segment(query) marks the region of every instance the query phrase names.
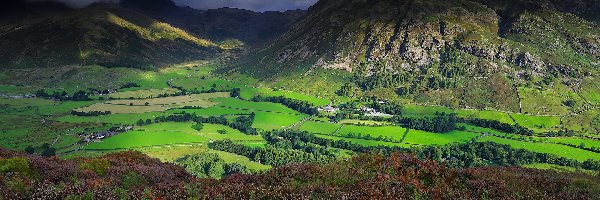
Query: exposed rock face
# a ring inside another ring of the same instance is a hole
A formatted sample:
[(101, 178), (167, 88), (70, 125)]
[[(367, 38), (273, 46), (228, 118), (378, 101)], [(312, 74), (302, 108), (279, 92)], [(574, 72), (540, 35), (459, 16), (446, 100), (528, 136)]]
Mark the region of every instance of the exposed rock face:
[[(456, 88), (466, 88), (490, 81), (497, 74), (508, 79), (507, 85), (509, 90), (517, 85), (563, 77), (570, 78), (580, 78), (588, 74), (596, 74), (594, 64), (600, 57), (598, 52), (600, 29), (595, 11), (600, 7), (598, 1), (554, 1), (550, 0), (535, 2), (516, 0), (493, 1), (481, 0), (464, 1), (414, 0), (322, 0), (312, 7), (304, 18), (273, 44), (259, 53), (252, 55), (258, 62), (246, 64), (239, 71), (264, 71), (267, 76), (277, 77), (292, 69), (296, 70), (300, 65), (312, 68), (342, 69), (378, 81), (372, 86), (366, 86), (358, 80), (357, 84), (367, 91), (382, 87), (394, 90), (410, 87), (408, 94), (422, 94), (436, 89), (452, 90), (453, 95), (465, 93)], [(458, 103), (465, 107), (483, 107), (493, 105), (499, 102), (482, 103)], [(385, 65), (384, 73), (404, 78), (386, 78), (376, 65)], [(508, 98), (518, 99), (515, 92), (506, 91)], [(515, 105), (501, 108), (516, 111)], [(488, 92), (499, 92), (492, 85)], [(573, 6), (587, 9), (576, 10)]]

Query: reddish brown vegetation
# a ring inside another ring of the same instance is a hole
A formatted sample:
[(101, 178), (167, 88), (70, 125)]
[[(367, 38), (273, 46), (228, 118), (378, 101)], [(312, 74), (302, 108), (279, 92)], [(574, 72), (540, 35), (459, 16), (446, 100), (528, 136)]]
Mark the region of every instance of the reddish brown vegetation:
[(125, 152), (112, 154), (97, 158), (84, 158), (73, 160), (63, 160), (56, 158), (46, 158), (27, 155), (0, 149), (0, 189), (5, 199), (29, 199), (33, 198), (52, 199), (62, 199), (68, 196), (81, 197), (94, 197), (98, 199), (112, 199), (127, 196), (134, 199), (146, 198), (161, 199), (205, 198), (212, 199), (219, 197), (223, 199), (303, 199), (314, 198), (385, 199), (412, 198), (430, 199), (600, 199), (600, 178), (581, 174), (569, 174), (512, 167), (490, 167), (463, 169), (452, 169), (436, 162), (417, 159), (412, 155), (396, 154), (390, 157), (375, 155), (365, 155), (323, 166), (315, 165), (294, 165), (277, 168), (261, 175), (247, 175), (235, 174), (219, 180), (193, 178), (180, 167), (150, 158), (138, 152)]

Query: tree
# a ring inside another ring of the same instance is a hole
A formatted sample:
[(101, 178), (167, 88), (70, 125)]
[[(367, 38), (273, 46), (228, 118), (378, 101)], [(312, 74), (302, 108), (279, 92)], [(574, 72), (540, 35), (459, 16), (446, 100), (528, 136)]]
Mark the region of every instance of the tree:
[(31, 146), (27, 146), (25, 149), (26, 152), (30, 154), (34, 154), (35, 152), (35, 148)]
[(43, 150), (42, 155), (43, 156), (48, 157), (55, 156), (56, 154), (56, 152), (54, 148), (47, 148)]
[(220, 134), (227, 134), (228, 133), (227, 130), (223, 129), (216, 131)]
[(204, 125), (201, 123), (196, 123), (196, 124), (192, 126), (192, 128), (198, 131), (201, 131), (203, 129)]
[(235, 88), (230, 92), (230, 96), (233, 97), (237, 98), (239, 97), (241, 93), (241, 89), (239, 88)]

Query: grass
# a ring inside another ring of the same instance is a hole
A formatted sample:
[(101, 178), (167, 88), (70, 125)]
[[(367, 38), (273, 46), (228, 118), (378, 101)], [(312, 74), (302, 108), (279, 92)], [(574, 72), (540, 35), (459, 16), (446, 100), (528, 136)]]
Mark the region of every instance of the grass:
[(256, 112), (255, 118), (253, 122), (253, 127), (264, 130), (268, 130), (281, 129), (290, 126), (308, 116), (308, 115), (283, 114), (276, 113)]
[(210, 100), (208, 100), (213, 98), (228, 97), (230, 93), (207, 93), (205, 94), (195, 94), (183, 96), (166, 97), (162, 98), (127, 100), (113, 100), (95, 104), (85, 107), (76, 109), (76, 111), (82, 112), (101, 111), (109, 111), (114, 114), (141, 113), (164, 111), (171, 109), (185, 106), (210, 107), (219, 104)]
[(66, 123), (99, 123), (122, 124), (135, 124), (139, 120), (153, 119), (158, 116), (168, 115), (162, 112), (146, 112), (148, 113), (124, 114), (116, 114), (97, 116), (75, 116), (71, 115), (65, 116), (58, 118), (58, 121)]
[(344, 124), (361, 125), (388, 125), (391, 123), (387, 122), (383, 122), (370, 120), (361, 120), (349, 119), (346, 119), (342, 120), (338, 123)]
[(435, 113), (455, 113), (462, 117), (483, 119), (492, 120), (496, 120), (505, 123), (512, 124), (516, 123), (512, 119), (507, 113), (498, 111), (488, 110), (469, 110), (453, 109), (444, 107), (432, 106), (424, 106), (408, 104), (404, 106), (403, 110), (403, 115), (413, 117), (431, 117), (435, 116)]
[(83, 148), (87, 150), (109, 150), (130, 149), (144, 147), (156, 146), (197, 143), (207, 143), (209, 139), (197, 135), (175, 131), (161, 131), (157, 132), (149, 131), (141, 131), (137, 130), (135, 131), (131, 131), (114, 136), (99, 142), (91, 143)]
[(417, 130), (410, 130), (403, 143), (408, 143), (412, 144), (425, 146), (434, 145), (443, 145), (453, 143), (460, 143), (467, 142), (479, 136), (480, 134), (463, 131), (457, 131), (457, 130), (447, 133), (433, 133), (425, 131)]
[[(170, 145), (205, 145), (212, 140), (219, 140), (230, 139), (234, 141), (245, 142), (260, 143), (265, 141), (260, 135), (247, 135), (240, 132), (227, 126), (215, 124), (204, 124), (204, 127), (200, 132), (192, 128), (193, 122), (165, 122), (136, 127), (133, 131), (126, 132), (106, 139), (101, 142), (92, 143), (85, 147), (85, 149), (92, 150), (121, 149), (128, 149), (146, 147), (151, 147)], [(220, 130), (226, 130), (227, 134), (221, 134), (217, 132)]]
[(273, 90), (265, 88), (261, 88), (259, 89), (249, 90), (242, 96), (245, 97), (245, 98), (258, 95), (269, 96), (283, 96), (287, 98), (299, 100), (304, 101), (311, 103), (316, 106), (323, 106), (327, 105), (331, 103), (331, 101), (325, 98), (322, 98), (309, 95), (302, 94), (297, 92), (282, 90)]
[(555, 131), (560, 129), (560, 117), (556, 116), (533, 116), (521, 114), (511, 114), (511, 115), (519, 125), (529, 128), (537, 132), (540, 132)]
[(584, 138), (574, 137), (557, 137), (555, 138), (547, 138), (547, 141), (557, 143), (561, 143), (575, 145), (580, 146), (578, 145), (584, 144), (586, 148), (588, 148), (595, 147), (600, 149), (600, 140), (596, 140)]
[(307, 131), (313, 133), (317, 133), (329, 135), (332, 134), (342, 126), (343, 125), (333, 123), (321, 122), (309, 121), (305, 121), (299, 128), (299, 130), (303, 131)]
[(344, 140), (349, 142), (352, 143), (365, 146), (392, 146), (405, 147), (407, 148), (411, 146), (410, 144), (400, 143), (385, 142), (381, 141), (370, 140), (351, 138), (338, 137), (336, 136), (326, 135), (316, 134), (316, 137), (333, 140), (335, 141), (340, 140)]
[(532, 114), (536, 115), (543, 114), (568, 114), (568, 107), (563, 105), (563, 100), (560, 94), (551, 89), (545, 90), (532, 89), (534, 88), (519, 87), (519, 92), (521, 97), (522, 107), (523, 105), (522, 111), (527, 114)]
[(361, 134), (362, 136), (369, 135), (372, 137), (376, 138), (380, 136), (385, 137), (390, 137), (398, 141), (402, 139), (407, 129), (402, 127), (396, 126), (385, 126), (377, 127), (363, 126), (349, 125), (345, 125), (335, 134), (345, 136), (351, 133), (355, 134)]
[(108, 95), (108, 97), (119, 99), (136, 98), (136, 99), (143, 98), (149, 98), (158, 97), (159, 95), (166, 94), (170, 95), (179, 92), (179, 90), (172, 88), (165, 88), (163, 89), (152, 89), (142, 90), (126, 91), (113, 93)]
[(511, 147), (519, 149), (524, 149), (540, 153), (545, 153), (552, 154), (563, 157), (577, 160), (581, 162), (590, 159), (600, 160), (600, 154), (576, 148), (569, 147), (564, 145), (545, 143), (526, 142), (522, 141), (501, 138), (493, 136), (487, 136), (489, 137), (484, 137), (479, 140), (483, 142), (490, 141), (502, 144), (510, 145)]
[(559, 172), (576, 172), (588, 174), (595, 176), (599, 173), (594, 171), (589, 170), (579, 169), (572, 167), (563, 166), (551, 164), (543, 163), (534, 163), (532, 164), (522, 165), (522, 167), (535, 169), (548, 170), (553, 170)]

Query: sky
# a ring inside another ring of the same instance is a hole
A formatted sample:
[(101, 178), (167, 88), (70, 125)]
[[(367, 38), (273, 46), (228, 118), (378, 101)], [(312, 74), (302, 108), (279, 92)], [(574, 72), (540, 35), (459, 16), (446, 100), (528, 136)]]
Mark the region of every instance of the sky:
[[(281, 11), (299, 9), (306, 9), (317, 2), (319, 0), (173, 0), (177, 5), (182, 6), (187, 6), (201, 10), (228, 7), (245, 9), (257, 11), (261, 12), (266, 11)], [(79, 8), (84, 7), (94, 2), (105, 1), (118, 1), (116, 0), (51, 0), (65, 3), (73, 7)], [(43, 0), (29, 0), (32, 1), (45, 1)]]
[(226, 7), (242, 8), (245, 9), (257, 11), (281, 11), (299, 9), (306, 9), (317, 2), (317, 0), (174, 0), (175, 4), (189, 6), (193, 8), (205, 10), (206, 9)]

